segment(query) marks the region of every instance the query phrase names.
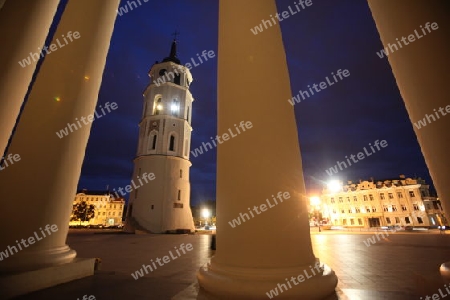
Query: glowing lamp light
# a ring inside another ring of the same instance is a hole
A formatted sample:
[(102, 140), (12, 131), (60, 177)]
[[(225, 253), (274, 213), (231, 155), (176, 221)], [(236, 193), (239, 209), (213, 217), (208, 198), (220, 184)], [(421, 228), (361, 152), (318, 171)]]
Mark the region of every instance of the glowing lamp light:
[(321, 201), (319, 197), (315, 196), (311, 197), (310, 198), (310, 204), (313, 206), (319, 206)]
[(162, 110), (163, 108), (164, 107), (160, 104), (157, 105), (157, 110)]
[(334, 193), (340, 191), (342, 187), (339, 181), (337, 180), (333, 180), (327, 183), (327, 187), (329, 191)]
[(203, 209), (202, 212), (202, 216), (205, 218), (209, 218), (211, 214), (211, 212), (207, 209)]
[(54, 97), (54, 100), (58, 102), (62, 101), (61, 100), (61, 98), (59, 97)]
[(177, 112), (179, 108), (178, 104), (175, 104), (175, 103), (171, 105), (171, 111), (173, 112)]

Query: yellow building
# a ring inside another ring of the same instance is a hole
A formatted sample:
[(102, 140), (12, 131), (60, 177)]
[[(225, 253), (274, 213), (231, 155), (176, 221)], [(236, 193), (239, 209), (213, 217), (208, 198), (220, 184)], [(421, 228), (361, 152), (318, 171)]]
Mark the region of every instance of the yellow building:
[(360, 183), (354, 183), (349, 180), (345, 186), (341, 183), (328, 186), (323, 190), (321, 197), (321, 210), (323, 218), (328, 219), (332, 225), (348, 227), (361, 227), (366, 228), (384, 226), (421, 226), (419, 227), (437, 226), (446, 223), (442, 206), (438, 198), (429, 196), (429, 187), (422, 178), (413, 179), (400, 175), (398, 179), (392, 179), (380, 181), (360, 181)]
[[(84, 190), (81, 192), (76, 194), (73, 204), (75, 204), (84, 201), (89, 205), (95, 205), (95, 217), (87, 221), (81, 222), (81, 225), (91, 225), (114, 226), (122, 226), (122, 218), (124, 210), (125, 202), (124, 198), (114, 198), (110, 192), (106, 191), (102, 191), (98, 192), (94, 191), (90, 192)], [(80, 221), (70, 221), (69, 225), (80, 225)]]

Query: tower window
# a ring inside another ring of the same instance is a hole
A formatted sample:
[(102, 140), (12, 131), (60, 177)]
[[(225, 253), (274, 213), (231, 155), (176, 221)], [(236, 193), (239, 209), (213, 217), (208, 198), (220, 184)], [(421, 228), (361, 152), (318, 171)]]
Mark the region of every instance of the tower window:
[(190, 117), (190, 108), (188, 105), (187, 112), (187, 117), (186, 118), (188, 123), (189, 123)]
[(178, 198), (176, 199), (181, 200), (181, 190), (178, 190)]
[(162, 111), (163, 110), (162, 99), (160, 96), (155, 102), (154, 107), (154, 115), (159, 115)]
[(169, 147), (169, 151), (174, 151), (175, 145), (175, 137), (176, 136), (172, 135), (170, 137)]
[(150, 149), (154, 150), (156, 149), (157, 135), (155, 135), (157, 134), (153, 135), (152, 144), (152, 148)]
[(180, 169), (180, 178), (182, 178), (182, 173), (183, 175), (182, 169)]
[(176, 75), (175, 73), (174, 79), (174, 83), (178, 85), (180, 85), (180, 80), (181, 82), (180, 78), (181, 80), (181, 75), (177, 73)]
[(175, 116), (178, 114), (180, 106), (178, 100), (174, 99), (171, 105), (171, 114)]
[(151, 205), (151, 209), (153, 210), (154, 209), (154, 205)]
[(159, 74), (160, 76), (164, 76), (166, 74), (167, 70), (165, 69), (161, 69), (159, 72)]

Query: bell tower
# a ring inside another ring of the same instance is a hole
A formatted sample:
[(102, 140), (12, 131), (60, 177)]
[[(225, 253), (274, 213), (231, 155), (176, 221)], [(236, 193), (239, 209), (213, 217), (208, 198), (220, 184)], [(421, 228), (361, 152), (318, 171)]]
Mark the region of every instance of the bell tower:
[(139, 139), (137, 153), (134, 163), (133, 179), (139, 178), (144, 174), (154, 173), (155, 179), (133, 190), (130, 195), (128, 217), (130, 221), (154, 233), (165, 233), (180, 230), (194, 231), (194, 227), (190, 204), (190, 190), (189, 171), (191, 164), (189, 158), (191, 138), (191, 119), (193, 98), (189, 88), (193, 80), (192, 76), (188, 68), (182, 65), (177, 56), (177, 43), (175, 39), (171, 46), (170, 54), (160, 62), (156, 62), (149, 71), (151, 82), (144, 91), (143, 112), (141, 121), (139, 125)]

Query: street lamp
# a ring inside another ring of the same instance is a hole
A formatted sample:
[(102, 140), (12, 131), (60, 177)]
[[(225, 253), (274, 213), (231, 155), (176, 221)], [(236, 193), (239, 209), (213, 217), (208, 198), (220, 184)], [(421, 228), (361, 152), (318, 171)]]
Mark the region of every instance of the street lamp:
[(316, 219), (318, 222), (318, 228), (319, 232), (321, 232), (319, 216), (319, 210), (321, 201), (319, 197), (315, 196), (311, 196), (313, 197), (310, 197), (310, 203), (312, 207), (314, 207)]
[(207, 220), (211, 215), (211, 213), (209, 209), (203, 209), (202, 211), (202, 215), (204, 219), (205, 217), (205, 225), (207, 225)]
[(339, 192), (342, 188), (342, 187), (341, 183), (337, 180), (332, 180), (327, 183), (327, 187), (330, 192), (333, 193)]

